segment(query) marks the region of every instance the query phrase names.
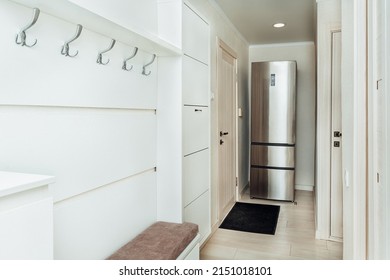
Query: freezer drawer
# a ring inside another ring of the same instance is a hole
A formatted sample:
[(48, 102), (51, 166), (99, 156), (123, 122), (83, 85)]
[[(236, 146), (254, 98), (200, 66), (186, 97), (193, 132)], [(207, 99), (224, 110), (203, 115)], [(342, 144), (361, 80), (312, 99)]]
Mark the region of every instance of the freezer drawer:
[(294, 168), (295, 162), (294, 154), (295, 146), (277, 146), (255, 145), (251, 145), (251, 165), (266, 167), (279, 167)]
[(272, 199), (277, 200), (294, 201), (294, 190), (295, 186), (294, 182), (295, 172), (294, 170), (285, 170), (275, 169), (259, 168), (251, 167), (250, 184), (250, 197), (255, 198)]

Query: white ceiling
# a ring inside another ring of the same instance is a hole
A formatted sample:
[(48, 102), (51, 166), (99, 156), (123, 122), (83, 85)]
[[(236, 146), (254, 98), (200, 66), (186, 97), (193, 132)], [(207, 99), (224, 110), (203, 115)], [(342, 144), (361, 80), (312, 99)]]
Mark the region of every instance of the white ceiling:
[[(248, 42), (251, 45), (312, 41), (315, 41), (315, 4), (316, 0), (215, 0), (222, 10)], [(287, 25), (283, 28), (274, 28), (273, 23), (282, 22)]]

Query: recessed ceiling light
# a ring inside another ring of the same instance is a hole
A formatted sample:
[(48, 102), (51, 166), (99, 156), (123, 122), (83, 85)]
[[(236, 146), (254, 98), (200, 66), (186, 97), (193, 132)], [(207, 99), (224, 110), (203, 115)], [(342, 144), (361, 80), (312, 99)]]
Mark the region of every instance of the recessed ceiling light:
[(276, 23), (272, 26), (276, 28), (281, 28), (285, 26), (285, 24), (283, 23)]

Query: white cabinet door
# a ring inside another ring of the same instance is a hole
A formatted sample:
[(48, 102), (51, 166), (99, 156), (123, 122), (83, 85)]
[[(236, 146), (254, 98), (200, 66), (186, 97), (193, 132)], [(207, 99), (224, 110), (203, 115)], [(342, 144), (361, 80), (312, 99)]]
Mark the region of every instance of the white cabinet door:
[(183, 164), (183, 193), (184, 200), (183, 204), (186, 206), (197, 198), (209, 188), (209, 149), (207, 149), (184, 157)]
[(183, 113), (183, 154), (186, 155), (208, 148), (209, 144), (209, 108), (205, 107), (188, 106), (184, 106)]
[(183, 103), (186, 105), (198, 105), (209, 106), (209, 67), (206, 65), (192, 58), (187, 56), (183, 56)]
[(207, 191), (185, 208), (184, 213), (184, 218), (185, 222), (191, 222), (199, 225), (199, 232), (201, 236), (201, 244), (203, 243), (211, 231), (210, 226), (210, 206), (209, 191)]
[[(0, 213), (0, 223), (1, 227), (0, 234), (0, 259), (17, 260), (46, 260), (53, 259), (53, 200), (50, 198), (42, 200), (11, 209)], [(24, 199), (27, 199), (25, 194)], [(2, 203), (6, 202), (3, 199)]]
[(206, 64), (209, 64), (209, 25), (186, 5), (183, 5), (183, 52), (188, 55)]

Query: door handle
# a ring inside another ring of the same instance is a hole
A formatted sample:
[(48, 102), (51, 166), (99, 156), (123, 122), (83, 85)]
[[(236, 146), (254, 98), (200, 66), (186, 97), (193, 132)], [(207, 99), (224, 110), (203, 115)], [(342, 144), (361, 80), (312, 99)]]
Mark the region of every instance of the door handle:
[(220, 131), (220, 135), (221, 137), (225, 135), (228, 135), (228, 132), (224, 132)]
[(195, 109), (195, 112), (202, 112), (202, 110), (200, 109)]

